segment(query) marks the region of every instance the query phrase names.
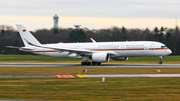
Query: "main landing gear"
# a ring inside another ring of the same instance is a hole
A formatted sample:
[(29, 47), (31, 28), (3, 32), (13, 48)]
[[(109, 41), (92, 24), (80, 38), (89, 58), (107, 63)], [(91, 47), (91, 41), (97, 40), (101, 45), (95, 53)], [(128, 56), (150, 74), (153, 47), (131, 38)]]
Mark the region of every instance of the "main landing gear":
[(159, 56), (160, 62), (159, 60), (159, 64), (162, 64), (162, 61), (161, 61), (163, 57), (164, 56)]
[(91, 62), (93, 63), (89, 62), (85, 61), (86, 62), (81, 62), (81, 65), (101, 65), (101, 62)]

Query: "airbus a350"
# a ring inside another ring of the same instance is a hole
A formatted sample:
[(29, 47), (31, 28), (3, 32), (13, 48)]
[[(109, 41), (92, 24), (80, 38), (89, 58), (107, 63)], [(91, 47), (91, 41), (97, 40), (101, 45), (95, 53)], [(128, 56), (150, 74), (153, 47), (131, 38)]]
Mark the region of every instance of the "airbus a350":
[[(120, 61), (124, 61), (128, 60), (128, 57), (160, 57), (160, 59), (159, 64), (163, 64), (162, 63), (161, 59), (165, 56), (169, 55), (173, 52), (164, 44), (159, 42), (151, 41), (130, 41), (110, 42), (97, 42), (91, 38), (92, 42), (78, 43), (62, 43), (62, 42), (54, 44), (41, 44), (22, 24), (16, 24), (17, 27), (23, 42), (25, 46), (24, 47), (6, 46), (9, 48), (18, 48), (19, 50), (41, 55), (58, 58), (76, 58), (84, 60), (81, 64), (82, 65), (101, 65), (102, 62), (107, 62), (112, 58), (113, 60)], [(91, 61), (93, 62), (88, 62), (89, 59), (93, 60)]]

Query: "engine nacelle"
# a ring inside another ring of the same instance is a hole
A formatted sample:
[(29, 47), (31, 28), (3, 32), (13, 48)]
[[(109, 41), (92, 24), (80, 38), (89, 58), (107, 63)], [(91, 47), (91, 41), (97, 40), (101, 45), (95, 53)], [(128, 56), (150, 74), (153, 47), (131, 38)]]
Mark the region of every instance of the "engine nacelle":
[(111, 59), (114, 59), (112, 60), (119, 61), (127, 61), (128, 59), (128, 57), (115, 57)]
[(92, 58), (93, 61), (96, 62), (108, 62), (110, 58), (109, 53), (93, 53)]

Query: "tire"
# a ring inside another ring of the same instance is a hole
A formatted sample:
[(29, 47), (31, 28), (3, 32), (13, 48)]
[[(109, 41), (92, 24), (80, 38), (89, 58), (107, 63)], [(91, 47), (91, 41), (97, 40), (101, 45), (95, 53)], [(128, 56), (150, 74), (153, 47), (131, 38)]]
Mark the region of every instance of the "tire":
[(81, 62), (81, 65), (85, 65), (85, 62)]
[(162, 61), (159, 61), (159, 64), (162, 64)]
[(91, 65), (91, 62), (87, 62), (87, 65)]
[(98, 61), (97, 65), (101, 65), (100, 61), (99, 63)]
[(96, 62), (92, 62), (92, 65), (96, 65), (97, 63)]

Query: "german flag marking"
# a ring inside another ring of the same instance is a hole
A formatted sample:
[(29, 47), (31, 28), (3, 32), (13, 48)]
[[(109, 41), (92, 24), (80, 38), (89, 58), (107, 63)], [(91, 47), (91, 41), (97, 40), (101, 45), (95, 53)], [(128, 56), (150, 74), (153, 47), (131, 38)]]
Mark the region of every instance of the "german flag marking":
[(23, 31), (24, 32), (26, 32), (25, 28)]

